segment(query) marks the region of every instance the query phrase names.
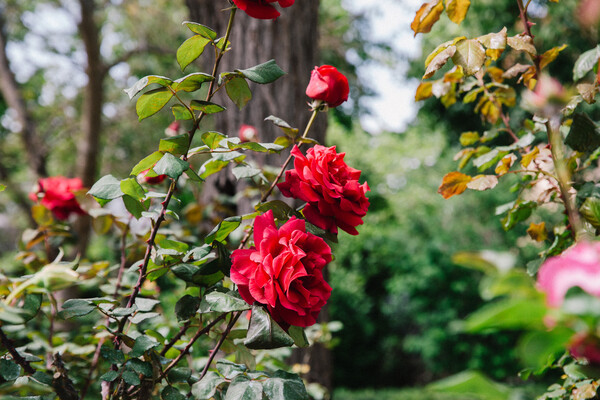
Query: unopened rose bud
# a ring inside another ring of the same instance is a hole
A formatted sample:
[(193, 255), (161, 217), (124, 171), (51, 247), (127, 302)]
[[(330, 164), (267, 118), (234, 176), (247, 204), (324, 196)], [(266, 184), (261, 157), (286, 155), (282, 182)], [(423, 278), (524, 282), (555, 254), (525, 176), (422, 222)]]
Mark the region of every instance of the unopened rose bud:
[(310, 80), (306, 90), (306, 95), (315, 100), (321, 100), (326, 103), (330, 107), (337, 107), (348, 99), (349, 91), (349, 86), (347, 78), (334, 67), (329, 65), (325, 65), (315, 68), (312, 72)]
[(180, 131), (181, 125), (179, 121), (173, 121), (165, 130), (165, 134), (168, 136), (174, 136), (178, 135)]
[(243, 124), (240, 128), (238, 134), (241, 141), (242, 142), (257, 142), (259, 141), (258, 136), (258, 132), (256, 128), (254, 126), (250, 125)]

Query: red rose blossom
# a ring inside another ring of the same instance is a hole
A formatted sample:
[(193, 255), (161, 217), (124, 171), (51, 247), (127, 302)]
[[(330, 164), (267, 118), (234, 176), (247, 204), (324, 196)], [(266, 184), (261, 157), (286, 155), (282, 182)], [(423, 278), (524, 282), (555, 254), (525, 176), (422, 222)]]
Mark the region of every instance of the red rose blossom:
[(306, 95), (311, 98), (317, 100), (321, 100), (327, 103), (329, 107), (337, 107), (348, 99), (349, 91), (349, 86), (347, 78), (334, 67), (329, 65), (323, 65), (314, 69), (311, 74), (311, 78), (306, 90)]
[(71, 213), (80, 214), (85, 214), (77, 201), (73, 191), (83, 189), (83, 184), (80, 178), (74, 178), (70, 179), (62, 176), (57, 176), (39, 179), (38, 184), (37, 192), (28, 194), (31, 200), (36, 201), (40, 200), (41, 204), (52, 212), (55, 217), (60, 220), (66, 220)]
[(159, 184), (163, 182), (167, 177), (165, 174), (157, 175), (154, 172), (154, 176), (148, 176), (148, 175), (151, 170), (152, 169), (148, 169), (138, 174), (137, 179), (139, 183), (155, 184)]
[(596, 337), (585, 332), (581, 332), (574, 335), (570, 340), (568, 345), (568, 349), (571, 355), (575, 358), (584, 358), (591, 364), (596, 365), (600, 365), (600, 340)]
[(322, 272), (323, 267), (332, 260), (331, 249), (322, 238), (306, 232), (304, 220), (293, 217), (278, 229), (275, 224), (272, 210), (254, 219), (254, 237), (255, 247), (235, 250), (232, 255), (231, 280), (238, 285), (239, 294), (249, 304), (256, 302), (266, 305), (273, 319), (284, 326), (291, 325), (305, 327), (315, 324), (318, 314), (330, 296), (332, 288), (325, 282)]
[(276, 19), (280, 14), (277, 10), (271, 3), (278, 3), (282, 7), (288, 7), (294, 4), (294, 0), (232, 0), (238, 8), (242, 10), (251, 17), (259, 19)]
[(301, 153), (296, 145), (290, 153), (295, 156), (294, 165), (295, 169), (286, 171), (285, 181), (277, 185), (284, 196), (296, 198), (308, 202), (303, 212), (307, 220), (314, 225), (333, 233), (338, 233), (338, 227), (350, 234), (357, 235), (358, 231), (354, 228), (363, 223), (362, 218), (367, 212), (369, 202), (365, 195), (370, 189), (366, 182), (361, 185), (358, 181), (362, 171), (349, 167), (343, 160), (345, 153), (337, 153), (334, 146), (329, 148), (317, 145), (307, 151), (306, 157)]

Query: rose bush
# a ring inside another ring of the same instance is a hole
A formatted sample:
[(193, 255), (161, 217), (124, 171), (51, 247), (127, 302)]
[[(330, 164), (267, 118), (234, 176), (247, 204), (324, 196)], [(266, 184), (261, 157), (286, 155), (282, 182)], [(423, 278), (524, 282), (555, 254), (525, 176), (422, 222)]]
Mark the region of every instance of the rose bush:
[(310, 80), (306, 90), (306, 95), (311, 98), (317, 100), (321, 100), (328, 104), (329, 107), (337, 107), (348, 99), (349, 91), (349, 86), (347, 78), (334, 67), (329, 65), (324, 65), (319, 67), (315, 67), (311, 74)]
[(290, 152), (295, 158), (293, 170), (286, 171), (285, 181), (277, 185), (284, 196), (296, 198), (308, 202), (303, 212), (309, 222), (318, 227), (333, 233), (337, 233), (339, 228), (354, 236), (359, 233), (355, 227), (363, 223), (362, 218), (367, 213), (369, 202), (365, 195), (370, 189), (367, 183), (360, 184), (358, 180), (362, 171), (349, 167), (343, 160), (345, 153), (337, 153), (334, 146), (329, 148), (317, 145), (307, 151), (306, 157), (301, 153), (297, 146)]
[(236, 6), (250, 16), (259, 19), (276, 19), (280, 14), (272, 4), (273, 3), (278, 3), (282, 7), (288, 7), (294, 4), (294, 0), (233, 0)]
[(559, 307), (563, 302), (568, 290), (573, 287), (577, 286), (592, 295), (600, 297), (600, 242), (579, 242), (558, 256), (550, 258), (540, 267), (537, 280), (538, 288), (547, 294), (546, 298), (547, 304), (551, 307)]
[(39, 201), (43, 206), (52, 211), (53, 215), (60, 220), (66, 220), (72, 214), (85, 214), (76, 199), (74, 191), (83, 189), (83, 184), (80, 178), (74, 178), (70, 179), (63, 176), (57, 176), (39, 179), (38, 182), (37, 192), (29, 194), (30, 199), (34, 201)]
[(305, 327), (315, 324), (318, 314), (329, 298), (332, 290), (324, 279), (322, 272), (323, 267), (332, 260), (331, 250), (324, 240), (306, 231), (305, 221), (293, 217), (278, 229), (275, 224), (272, 210), (254, 219), (254, 248), (235, 250), (232, 254), (231, 280), (238, 285), (239, 294), (249, 304), (256, 302), (266, 305), (273, 319), (281, 324)]

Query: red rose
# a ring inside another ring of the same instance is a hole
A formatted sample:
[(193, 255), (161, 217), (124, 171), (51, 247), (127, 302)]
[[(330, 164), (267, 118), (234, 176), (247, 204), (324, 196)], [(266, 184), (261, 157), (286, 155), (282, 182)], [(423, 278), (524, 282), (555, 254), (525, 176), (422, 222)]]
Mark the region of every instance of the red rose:
[(57, 219), (66, 220), (71, 213), (80, 214), (85, 214), (77, 201), (73, 191), (83, 189), (83, 184), (80, 178), (75, 178), (71, 179), (61, 176), (43, 178), (38, 180), (38, 188), (36, 193), (30, 193), (29, 196), (33, 201), (41, 200), (40, 203), (52, 212)]
[(163, 174), (159, 175), (158, 175), (153, 172), (151, 174), (155, 176), (148, 176), (149, 172), (150, 174), (151, 169), (148, 169), (138, 174), (137, 179), (139, 183), (156, 184), (162, 183), (167, 177), (168, 176)]
[(294, 4), (294, 0), (233, 0), (236, 6), (250, 16), (259, 19), (276, 19), (280, 14), (277, 10), (271, 3), (278, 3), (282, 7), (288, 7)]
[(242, 124), (239, 130), (238, 134), (241, 141), (242, 142), (257, 142), (259, 141), (258, 137), (258, 133), (257, 129), (253, 126), (252, 125)]
[(590, 335), (585, 332), (581, 332), (574, 335), (569, 342), (568, 349), (571, 355), (575, 358), (586, 358), (590, 364), (596, 365), (600, 365), (600, 340), (595, 336)]
[(255, 219), (254, 226), (254, 237), (255, 247), (235, 250), (232, 254), (231, 280), (238, 285), (239, 294), (249, 304), (256, 302), (266, 305), (273, 319), (279, 323), (304, 327), (315, 324), (318, 314), (330, 296), (332, 288), (323, 279), (322, 268), (332, 260), (331, 249), (322, 238), (306, 232), (305, 221), (293, 217), (277, 230), (271, 210)]
[(316, 67), (312, 72), (310, 80), (306, 90), (306, 95), (311, 98), (317, 100), (321, 100), (327, 103), (329, 107), (336, 107), (338, 106), (348, 99), (349, 91), (349, 86), (347, 78), (334, 67), (329, 65), (324, 65), (320, 67)]
[(362, 171), (349, 167), (343, 160), (345, 153), (337, 153), (334, 146), (329, 148), (317, 145), (307, 151), (306, 157), (301, 153), (296, 145), (291, 152), (295, 157), (294, 165), (295, 169), (286, 171), (285, 181), (277, 185), (284, 196), (296, 198), (308, 202), (303, 212), (307, 220), (314, 225), (333, 233), (338, 233), (338, 227), (352, 235), (357, 235), (358, 231), (354, 228), (363, 223), (362, 218), (367, 212), (369, 202), (365, 195), (370, 189), (366, 182), (361, 185), (358, 181)]

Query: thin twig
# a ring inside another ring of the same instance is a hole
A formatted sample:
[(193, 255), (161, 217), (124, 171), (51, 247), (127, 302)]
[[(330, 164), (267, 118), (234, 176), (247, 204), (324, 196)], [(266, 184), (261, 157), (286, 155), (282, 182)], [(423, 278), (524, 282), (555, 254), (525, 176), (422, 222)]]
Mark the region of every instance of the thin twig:
[(15, 362), (22, 367), (25, 372), (29, 375), (33, 375), (36, 371), (27, 360), (26, 360), (19, 354), (14, 345), (14, 342), (6, 336), (0, 325), (0, 342), (5, 349), (9, 352)]
[(229, 333), (234, 325), (241, 315), (243, 313), (239, 310), (232, 318), (217, 344), (212, 351), (206, 364), (199, 378), (200, 381), (206, 374), (210, 365), (214, 359), (218, 351), (224, 342)]
[(180, 329), (178, 333), (167, 343), (161, 351), (159, 355), (164, 356), (170, 348), (174, 346), (177, 341), (182, 337), (189, 328), (192, 322), (188, 320)]

